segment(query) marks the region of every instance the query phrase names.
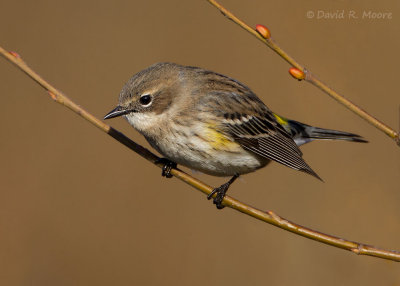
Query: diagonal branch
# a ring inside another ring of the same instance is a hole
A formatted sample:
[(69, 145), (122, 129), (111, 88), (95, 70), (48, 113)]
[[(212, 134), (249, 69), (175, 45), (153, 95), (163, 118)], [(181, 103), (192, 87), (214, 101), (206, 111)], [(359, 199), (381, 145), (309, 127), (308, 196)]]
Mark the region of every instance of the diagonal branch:
[[(340, 248), (351, 251), (356, 254), (372, 256), (400, 262), (400, 252), (385, 250), (325, 234), (291, 222), (279, 216), (271, 211), (262, 211), (245, 204), (229, 196), (224, 196), (223, 205), (231, 208), (265, 222), (307, 238)], [(16, 53), (7, 51), (0, 47), (0, 54), (15, 65), (45, 89), (46, 89), (53, 100), (67, 107), (127, 147), (152, 163), (160, 167), (164, 166), (156, 161), (160, 158), (145, 148), (139, 145), (115, 129), (106, 124), (92, 115), (68, 98), (46, 81), (28, 66)], [(172, 169), (171, 174), (188, 184), (207, 195), (211, 193), (213, 188), (178, 169)]]
[(257, 31), (238, 18), (232, 13), (216, 1), (214, 0), (206, 0), (212, 5), (218, 9), (222, 14), (258, 39), (269, 47), (303, 75), (301, 78), (293, 76), (300, 80), (303, 79), (317, 87), (337, 101), (358, 115), (372, 125), (393, 139), (400, 147), (400, 134), (382, 122), (377, 119), (367, 112), (331, 88), (316, 77), (310, 71), (300, 64), (288, 54), (271, 38), (270, 33), (266, 27), (259, 25), (261, 29), (257, 28)]

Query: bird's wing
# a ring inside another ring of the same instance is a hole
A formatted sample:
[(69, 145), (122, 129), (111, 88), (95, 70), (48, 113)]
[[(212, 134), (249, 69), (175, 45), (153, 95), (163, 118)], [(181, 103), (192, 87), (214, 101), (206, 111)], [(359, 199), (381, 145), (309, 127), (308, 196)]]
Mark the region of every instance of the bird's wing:
[(294, 169), (308, 173), (319, 179), (321, 178), (319, 177), (302, 158), (302, 153), (291, 137), (279, 123), (275, 119), (272, 114), (269, 112), (262, 115), (249, 115), (234, 113), (229, 114), (224, 114), (224, 127), (233, 138), (237, 142), (245, 149), (265, 158), (273, 160)]
[(319, 179), (320, 178), (307, 164), (302, 158), (302, 153), (288, 132), (279, 124), (273, 114), (263, 102), (246, 86), (235, 80), (220, 74), (200, 69), (196, 71), (202, 75), (202, 81), (201, 88), (192, 93), (192, 95), (197, 95), (198, 104), (195, 105), (197, 113), (206, 114), (213, 114), (222, 117), (223, 124), (222, 128), (237, 142), (245, 149), (262, 157), (273, 160), (287, 166), (310, 174)]

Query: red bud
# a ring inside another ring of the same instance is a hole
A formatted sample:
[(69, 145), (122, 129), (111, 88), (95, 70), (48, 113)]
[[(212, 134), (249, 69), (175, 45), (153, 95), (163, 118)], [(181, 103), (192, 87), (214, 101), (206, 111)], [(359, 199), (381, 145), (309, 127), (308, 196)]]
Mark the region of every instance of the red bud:
[(53, 100), (56, 100), (57, 98), (57, 96), (50, 91), (48, 91), (48, 93)]
[(9, 53), (16, 58), (20, 58), (20, 55), (17, 53), (13, 51), (10, 51)]
[(266, 26), (259, 24), (256, 25), (256, 30), (263, 38), (268, 39), (271, 37), (271, 34), (269, 30)]
[(294, 78), (300, 80), (298, 81), (305, 79), (305, 75), (304, 72), (294, 67), (293, 67), (289, 69), (289, 72)]

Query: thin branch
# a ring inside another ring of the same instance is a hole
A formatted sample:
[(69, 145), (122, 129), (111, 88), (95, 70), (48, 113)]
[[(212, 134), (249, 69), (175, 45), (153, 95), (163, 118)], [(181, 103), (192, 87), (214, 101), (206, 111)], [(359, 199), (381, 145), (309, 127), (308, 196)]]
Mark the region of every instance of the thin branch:
[(304, 80), (312, 84), (320, 89), (337, 101), (361, 117), (369, 123), (377, 128), (393, 139), (400, 147), (400, 134), (385, 124), (374, 117), (358, 106), (335, 91), (312, 74), (310, 71), (300, 64), (282, 49), (280, 47), (271, 37), (269, 31), (267, 35), (263, 35), (256, 31), (225, 8), (215, 0), (206, 0), (219, 10), (222, 14), (258, 39), (269, 47), (291, 65), (301, 71), (305, 75)]
[[(325, 234), (294, 223), (287, 220), (270, 211), (265, 212), (254, 208), (226, 195), (223, 201), (223, 205), (231, 208), (260, 220), (276, 226), (283, 229), (313, 240), (350, 251), (357, 254), (377, 257), (400, 262), (400, 252), (381, 249)], [(145, 148), (139, 145), (115, 129), (106, 124), (92, 115), (72, 101), (51, 85), (28, 66), (16, 53), (7, 51), (0, 47), (0, 54), (15, 65), (45, 89), (46, 89), (53, 100), (67, 107), (103, 131), (141, 156), (159, 167), (164, 166), (156, 161), (160, 158)], [(213, 188), (178, 169), (172, 169), (171, 174), (200, 191), (207, 195), (212, 192)]]

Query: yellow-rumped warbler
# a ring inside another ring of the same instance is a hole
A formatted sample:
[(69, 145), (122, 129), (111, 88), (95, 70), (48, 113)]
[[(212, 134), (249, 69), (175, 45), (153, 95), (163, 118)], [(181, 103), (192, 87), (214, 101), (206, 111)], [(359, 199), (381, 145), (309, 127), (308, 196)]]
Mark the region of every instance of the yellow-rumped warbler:
[(217, 193), (214, 202), (218, 208), (222, 208), (221, 203), (229, 187), (239, 175), (249, 173), (265, 166), (272, 160), (294, 169), (302, 171), (320, 179), (302, 158), (302, 153), (298, 146), (316, 139), (335, 139), (359, 142), (366, 142), (360, 135), (314, 127), (295, 121), (287, 119), (272, 112), (248, 87), (229, 77), (210, 71), (195, 67), (178, 65), (171, 63), (157, 63), (134, 75), (125, 85), (120, 93), (118, 106), (103, 118), (107, 119), (123, 115), (133, 127), (141, 133), (153, 147), (165, 157), (164, 161), (163, 175), (170, 177), (169, 171), (177, 163), (205, 173), (217, 176), (233, 176), (228, 182), (215, 189), (208, 198)]

